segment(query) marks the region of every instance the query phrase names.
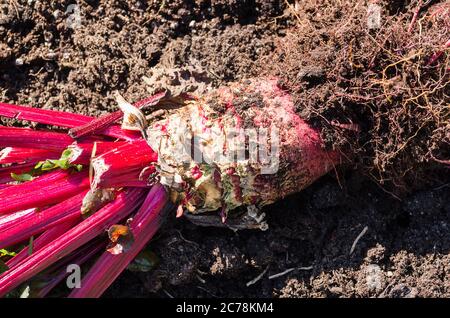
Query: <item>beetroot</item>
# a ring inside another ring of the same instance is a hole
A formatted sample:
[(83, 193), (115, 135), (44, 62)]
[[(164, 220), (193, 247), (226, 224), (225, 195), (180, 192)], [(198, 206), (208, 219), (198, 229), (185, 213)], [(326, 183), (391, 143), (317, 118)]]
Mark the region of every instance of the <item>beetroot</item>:
[(158, 153), (157, 171), (161, 177), (161, 182), (176, 190), (184, 205), (192, 212), (210, 211), (219, 209), (230, 210), (242, 205), (264, 206), (306, 187), (333, 168), (341, 160), (338, 151), (326, 151), (318, 133), (296, 114), (290, 96), (277, 85), (277, 79), (248, 80), (245, 84), (239, 83), (220, 89), (197, 101), (191, 102), (185, 107), (163, 120), (152, 125), (147, 132), (149, 145)]

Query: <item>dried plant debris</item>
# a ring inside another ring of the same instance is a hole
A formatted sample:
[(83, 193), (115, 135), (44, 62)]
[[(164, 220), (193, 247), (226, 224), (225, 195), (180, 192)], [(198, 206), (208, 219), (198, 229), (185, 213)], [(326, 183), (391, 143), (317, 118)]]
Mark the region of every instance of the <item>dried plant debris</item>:
[[(284, 86), (294, 94), (297, 111), (312, 124), (322, 131), (322, 135), (329, 148), (345, 148), (355, 155), (355, 161), (370, 176), (386, 187), (390, 185), (394, 191), (404, 191), (408, 182), (420, 180), (426, 181), (432, 176), (426, 169), (449, 165), (450, 122), (449, 67), (450, 2), (437, 3), (414, 1), (405, 6), (386, 1), (376, 2), (366, 1), (337, 3), (327, 0), (302, 2), (296, 9), (298, 28), (289, 32), (285, 38), (279, 40), (276, 53), (264, 58), (262, 63), (268, 67), (271, 74), (276, 73), (282, 78)], [(419, 5), (420, 13), (415, 14)]]
[(152, 69), (148, 76), (144, 76), (143, 79), (147, 86), (147, 91), (151, 94), (165, 90), (172, 96), (178, 96), (184, 93), (195, 93), (199, 95), (205, 93), (210, 87), (211, 80), (206, 71), (203, 70), (199, 67), (187, 65), (189, 66), (178, 68), (179, 67), (172, 68), (156, 67)]

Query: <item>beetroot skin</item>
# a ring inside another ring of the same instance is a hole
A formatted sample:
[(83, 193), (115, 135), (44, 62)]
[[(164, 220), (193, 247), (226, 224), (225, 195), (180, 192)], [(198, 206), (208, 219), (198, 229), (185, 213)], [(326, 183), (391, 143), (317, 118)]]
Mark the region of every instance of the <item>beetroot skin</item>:
[(333, 168), (341, 160), (338, 151), (327, 151), (318, 133), (296, 114), (290, 95), (281, 89), (276, 78), (249, 80), (218, 89), (197, 100), (188, 101), (186, 105), (164, 119), (153, 124), (147, 129), (148, 143), (158, 154), (157, 170), (161, 178), (161, 183), (168, 185), (172, 190), (172, 197), (193, 213), (220, 209), (227, 211), (243, 205), (255, 205), (259, 207), (271, 203), (306, 187)]

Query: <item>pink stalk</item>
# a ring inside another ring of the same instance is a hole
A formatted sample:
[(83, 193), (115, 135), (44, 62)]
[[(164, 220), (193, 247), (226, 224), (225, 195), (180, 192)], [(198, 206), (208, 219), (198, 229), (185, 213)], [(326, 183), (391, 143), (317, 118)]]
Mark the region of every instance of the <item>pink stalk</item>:
[[(59, 224), (47, 230), (34, 240), (32, 249), (34, 253), (40, 249), (53, 241), (65, 233), (77, 223), (75, 222), (64, 222), (66, 223)], [(27, 245), (15, 256), (9, 260), (6, 264), (9, 268), (15, 267), (16, 266), (29, 256), (29, 249)]]
[[(94, 147), (94, 143), (74, 143), (67, 148), (72, 150), (72, 155), (69, 161), (74, 164), (88, 164), (92, 156), (93, 149)], [(95, 156), (97, 156), (114, 149), (126, 143), (127, 142), (97, 142), (95, 146)]]
[(25, 164), (15, 165), (7, 167), (1, 167), (0, 170), (0, 184), (15, 181), (11, 176), (11, 173), (20, 174), (28, 172), (35, 166), (35, 163), (27, 163)]
[(0, 103), (0, 116), (22, 120), (26, 120), (39, 123), (71, 128), (74, 127), (85, 124), (87, 122), (91, 121), (93, 117), (65, 112), (52, 110), (47, 110), (38, 108), (34, 108), (30, 106), (22, 106), (4, 103)]
[(42, 160), (51, 159), (57, 159), (60, 157), (62, 149), (61, 151), (57, 151), (41, 149), (29, 148), (11, 147), (7, 147), (0, 151), (0, 164), (21, 163), (28, 163), (33, 162), (35, 163)]
[(45, 131), (39, 131), (27, 128), (16, 128), (0, 126), (0, 147), (9, 147), (34, 148), (58, 151), (65, 148), (74, 141), (68, 136), (61, 133)]
[(75, 195), (89, 187), (89, 180), (87, 172), (72, 173), (69, 171), (55, 171), (38, 177), (34, 180), (0, 190), (0, 214), (10, 213), (30, 208), (47, 206), (61, 201)]
[(75, 264), (79, 266), (83, 265), (87, 261), (88, 261), (92, 258), (103, 249), (105, 248), (104, 242), (94, 242), (94, 244), (88, 244), (77, 251), (72, 255), (71, 255), (64, 260), (63, 264), (57, 264), (59, 269), (55, 272), (51, 273), (50, 279), (48, 283), (36, 293), (34, 297), (39, 298), (43, 298), (65, 278), (70, 274), (67, 271), (67, 264)]
[(93, 188), (106, 185), (105, 183), (111, 184), (114, 183), (115, 178), (121, 177), (122, 178), (129, 174), (134, 175), (137, 170), (145, 168), (157, 160), (157, 154), (150, 148), (145, 140), (139, 140), (132, 143), (127, 143), (92, 160), (92, 165), (95, 172), (93, 183)]
[(0, 231), (2, 231), (7, 228), (11, 227), (17, 220), (25, 218), (35, 213), (37, 209), (29, 209), (21, 211), (5, 215), (1, 215), (0, 218)]
[(116, 188), (127, 187), (148, 188), (151, 187), (152, 183), (146, 182), (148, 181), (133, 179), (135, 180), (131, 180), (126, 176), (122, 176), (124, 177), (119, 179), (119, 178), (112, 180), (109, 183), (109, 180), (105, 180), (105, 182), (101, 182), (101, 183), (97, 185), (101, 188), (105, 188), (116, 187)]
[(102, 233), (108, 228), (126, 217), (136, 209), (142, 202), (144, 191), (136, 189), (131, 189), (120, 193), (115, 200), (104, 207), (88, 218), (84, 220), (57, 239), (26, 258), (23, 262), (0, 275), (0, 298), (49, 266)]
[[(25, 106), (2, 103), (0, 103), (0, 116), (35, 122), (45, 124), (68, 128), (76, 127), (90, 122), (95, 119), (94, 117), (71, 113), (51, 110), (47, 110)], [(123, 132), (117, 124), (109, 127), (99, 133), (101, 134), (116, 138), (119, 138), (127, 140), (134, 140), (140, 137), (140, 134), (133, 132)]]
[(130, 223), (130, 229), (134, 239), (130, 249), (117, 255), (113, 255), (109, 251), (104, 252), (82, 280), (80, 289), (74, 289), (69, 297), (76, 298), (89, 298), (100, 297), (103, 293), (144, 247), (153, 236), (159, 228), (165, 216), (162, 212), (168, 201), (168, 197), (164, 187), (158, 184), (153, 187), (148, 194), (145, 201)]
[(73, 223), (81, 219), (81, 207), (82, 201), (87, 192), (86, 190), (80, 189), (82, 192), (69, 199), (62, 202), (47, 209), (16, 219), (12, 222), (8, 223), (6, 228), (0, 227), (0, 249), (13, 245), (27, 239), (32, 236), (40, 233), (46, 230), (63, 223)]
[(99, 134), (124, 140), (127, 141), (133, 141), (141, 138), (141, 134), (139, 132), (135, 131), (126, 131), (121, 129), (120, 125), (113, 125), (108, 127), (102, 131), (99, 132)]
[(142, 173), (148, 171), (144, 169), (146, 169), (155, 172), (156, 170), (152, 165), (143, 169), (140, 167), (135, 169), (122, 171), (124, 173), (116, 173), (113, 175), (109, 175), (109, 177), (104, 177), (99, 180), (95, 185), (95, 187), (103, 188), (107, 188), (134, 187), (150, 187), (153, 183), (149, 177), (148, 173)]
[[(68, 133), (73, 138), (79, 138), (86, 135), (90, 135), (98, 132), (106, 128), (115, 122), (123, 117), (123, 112), (120, 110), (115, 112), (108, 114), (95, 119), (83, 125), (70, 129)], [(140, 101), (134, 104), (135, 107), (140, 108), (155, 105), (165, 96), (165, 91), (154, 95), (146, 99)]]

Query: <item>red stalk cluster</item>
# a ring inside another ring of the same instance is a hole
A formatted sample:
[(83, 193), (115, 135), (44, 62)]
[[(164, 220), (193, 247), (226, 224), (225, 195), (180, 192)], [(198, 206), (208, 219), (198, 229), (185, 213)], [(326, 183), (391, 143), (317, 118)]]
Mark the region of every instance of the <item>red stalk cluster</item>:
[[(0, 103), (0, 116), (9, 118), (13, 118), (23, 120), (62, 127), (65, 128), (71, 128), (87, 124), (95, 120), (95, 117), (88, 116), (59, 111), (39, 109), (25, 106)], [(111, 125), (98, 133), (98, 134), (126, 140), (134, 140), (140, 138), (139, 134), (135, 132), (125, 131), (122, 130), (119, 125)]]
[(144, 191), (137, 189), (124, 190), (119, 194), (114, 202), (108, 204), (90, 217), (84, 220), (61, 236), (52, 242), (33, 253), (17, 266), (13, 267), (0, 276), (0, 297), (4, 296), (13, 289), (42, 271), (58, 260), (66, 256), (105, 231), (112, 225), (119, 222), (125, 218), (137, 208), (142, 202)]
[(125, 186), (144, 186), (148, 185), (145, 180), (140, 180), (140, 176), (143, 169), (147, 167), (157, 160), (157, 154), (150, 148), (145, 140), (137, 140), (139, 141), (124, 144), (114, 149), (99, 156), (92, 160), (92, 166), (95, 172), (95, 175), (92, 186), (94, 189), (99, 187), (103, 188)]
[(81, 266), (87, 261), (91, 259), (103, 249), (105, 249), (105, 242), (101, 240), (99, 241), (95, 241), (87, 244), (62, 261), (55, 264), (55, 270), (50, 270), (48, 275), (48, 280), (42, 288), (35, 293), (35, 297), (42, 298), (46, 296), (55, 287), (69, 275), (67, 271), (67, 266), (68, 264)]
[(8, 247), (27, 239), (30, 237), (52, 228), (60, 224), (72, 224), (81, 219), (81, 215), (80, 211), (82, 198), (86, 195), (87, 191), (86, 190), (71, 198), (42, 211), (37, 211), (29, 215), (16, 219), (12, 222), (7, 223), (6, 227), (0, 226), (0, 249)]
[[(9, 269), (0, 275), (0, 298), (40, 273), (39, 288), (32, 293), (33, 297), (43, 297), (67, 276), (66, 268), (68, 264), (82, 264), (91, 259), (107, 244), (105, 240), (93, 240), (114, 224), (122, 222), (141, 206), (131, 225), (136, 239), (131, 251), (106, 262), (112, 266), (115, 279), (157, 230), (162, 220), (162, 211), (168, 199), (162, 186), (156, 186), (150, 191), (141, 187), (149, 187), (148, 177), (156, 170), (150, 165), (158, 159), (156, 155), (138, 133), (123, 130), (115, 123), (122, 115), (121, 111), (98, 119), (87, 116), (0, 103), (0, 116), (13, 118), (74, 129), (73, 137), (93, 135), (76, 141), (66, 134), (52, 131), (39, 131), (23, 128), (0, 127), (0, 149), (0, 166), (0, 179), (0, 247), (19, 251), (5, 263)], [(114, 187), (119, 193), (114, 200), (95, 211), (88, 217), (82, 215), (80, 211), (87, 191), (91, 184), (88, 166), (92, 163), (94, 173), (94, 186), (104, 188)], [(40, 175), (33, 175), (36, 163), (50, 159), (58, 159), (66, 148), (70, 150), (68, 160), (71, 165), (83, 164), (82, 172), (78, 172), (74, 169), (49, 171)], [(97, 281), (102, 282), (93, 292), (98, 297), (113, 280), (104, 276), (94, 267), (87, 278), (87, 286), (95, 286)], [(135, 104), (139, 107), (154, 105), (165, 95), (159, 94)], [(21, 175), (25, 173), (32, 175), (32, 181), (18, 182), (11, 174)], [(31, 237), (35, 237), (30, 246), (26, 246), (20, 250), (20, 244), (27, 244)], [(88, 289), (83, 288), (81, 293), (90, 293)], [(96, 264), (103, 263), (104, 255)]]
[[(72, 227), (77, 223), (75, 222), (67, 222), (55, 226), (41, 234), (37, 239), (33, 240), (32, 250), (35, 252), (45, 246), (65, 233)], [(30, 247), (26, 246), (15, 256), (9, 260), (6, 264), (9, 268), (16, 266), (29, 256), (29, 248)]]
[(134, 240), (130, 248), (121, 254), (115, 255), (107, 251), (104, 252), (82, 280), (80, 289), (74, 289), (69, 297), (78, 298), (87, 298), (100, 297), (103, 293), (144, 247), (153, 236), (159, 228), (164, 218), (165, 214), (160, 212), (164, 209), (167, 202), (167, 196), (164, 188), (160, 185), (156, 185), (150, 191), (141, 207), (134, 217), (129, 226), (131, 232)]
[(55, 171), (38, 177), (34, 180), (0, 190), (0, 214), (9, 213), (31, 208), (42, 207), (57, 203), (78, 193), (89, 187), (89, 179), (86, 171), (73, 174), (69, 171)]

